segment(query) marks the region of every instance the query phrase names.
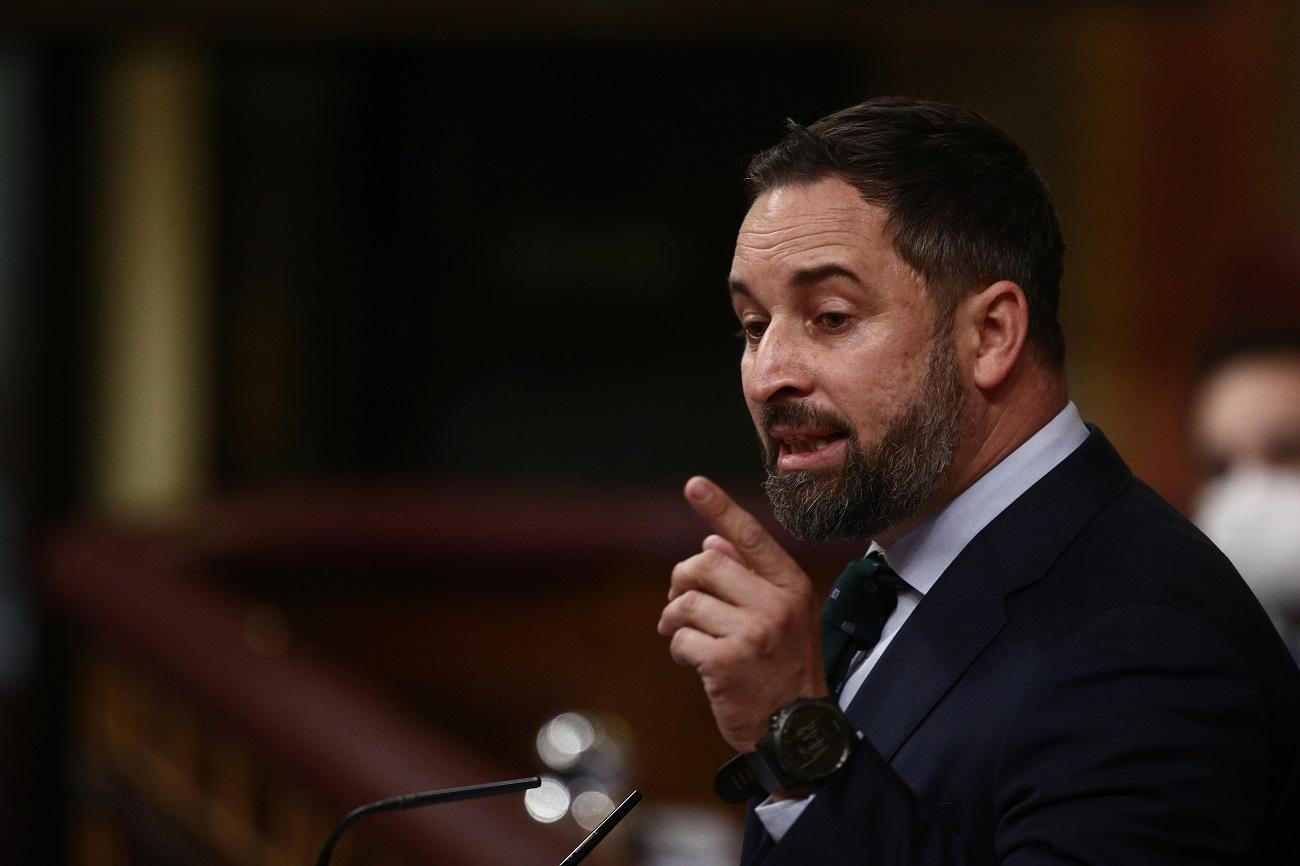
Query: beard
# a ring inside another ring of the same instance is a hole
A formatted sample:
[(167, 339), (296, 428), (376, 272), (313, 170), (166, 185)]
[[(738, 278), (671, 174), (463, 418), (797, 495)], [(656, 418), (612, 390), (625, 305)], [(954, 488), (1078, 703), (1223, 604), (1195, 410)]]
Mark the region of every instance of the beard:
[[(776, 470), (779, 444), (764, 445), (767, 476), (764, 486), (778, 521), (794, 536), (806, 542), (871, 539), (886, 528), (919, 513), (940, 486), (952, 462), (959, 439), (965, 392), (949, 331), (935, 334), (925, 372), (910, 401), (889, 425), (878, 444), (866, 451), (854, 432), (849, 432), (843, 465), (833, 470), (802, 470), (783, 472)], [(766, 431), (777, 425), (808, 426), (851, 431), (849, 423), (835, 415), (800, 403), (764, 405), (761, 419)]]

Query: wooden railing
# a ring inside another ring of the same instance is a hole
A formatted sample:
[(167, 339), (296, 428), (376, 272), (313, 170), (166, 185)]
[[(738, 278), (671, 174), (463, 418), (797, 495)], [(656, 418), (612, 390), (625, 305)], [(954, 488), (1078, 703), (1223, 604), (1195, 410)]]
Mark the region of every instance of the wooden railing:
[[(670, 664), (654, 626), (671, 563), (697, 549), (705, 527), (672, 497), (497, 494), (316, 490), (245, 497), (217, 503), (166, 528), (79, 524), (61, 533), (50, 547), (44, 587), (62, 617), (72, 652), (75, 856), (79, 866), (141, 862), (267, 866), (311, 863), (333, 820), (362, 802), (415, 790), (524, 776), (539, 770), (531, 744), (538, 724), (555, 712), (582, 706), (628, 721), (632, 781), (653, 799), (709, 801), (711, 770), (727, 756), (692, 674)], [(557, 863), (583, 834), (571, 821), (545, 827), (529, 818), (516, 795), (368, 819), (336, 856), (336, 864), (455, 864), (493, 866)], [(588, 862), (630, 862), (617, 835)], [(842, 550), (810, 560), (831, 576)]]

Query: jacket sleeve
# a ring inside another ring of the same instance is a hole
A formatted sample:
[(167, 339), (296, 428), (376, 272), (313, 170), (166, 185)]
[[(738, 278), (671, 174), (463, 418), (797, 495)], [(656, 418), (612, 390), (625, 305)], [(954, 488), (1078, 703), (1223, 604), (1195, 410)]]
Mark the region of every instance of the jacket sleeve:
[[(992, 798), (995, 815), (994, 846), (1001, 866), (1232, 864), (1248, 862), (1259, 833), (1273, 774), (1287, 768), (1270, 767), (1268, 726), (1250, 670), (1224, 633), (1185, 613), (1152, 604), (1112, 610), (1085, 624), (1024, 675), (1033, 678), (1005, 733), (990, 790), (969, 794)], [(916, 796), (873, 749), (859, 748), (849, 771), (827, 784), (762, 865), (787, 866), (810, 863), (867, 866), (963, 866), (976, 863), (971, 850), (988, 850), (988, 843), (970, 846), (921, 805)]]

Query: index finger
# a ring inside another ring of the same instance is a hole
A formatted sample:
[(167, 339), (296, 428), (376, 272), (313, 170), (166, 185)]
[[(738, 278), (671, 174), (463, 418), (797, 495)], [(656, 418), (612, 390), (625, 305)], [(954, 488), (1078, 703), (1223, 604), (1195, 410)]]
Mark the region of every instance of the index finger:
[(717, 484), (702, 476), (694, 476), (685, 484), (684, 493), (689, 503), (713, 528), (721, 537), (732, 544), (747, 566), (762, 577), (779, 584), (787, 583), (792, 570), (798, 574), (798, 566), (753, 516), (738, 505)]

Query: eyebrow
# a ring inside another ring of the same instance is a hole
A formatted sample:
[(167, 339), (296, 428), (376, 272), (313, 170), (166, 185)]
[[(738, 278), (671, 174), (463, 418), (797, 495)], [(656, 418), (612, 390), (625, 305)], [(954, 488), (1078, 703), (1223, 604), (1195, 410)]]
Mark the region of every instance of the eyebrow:
[[(790, 280), (792, 285), (799, 288), (804, 288), (815, 284), (831, 277), (838, 277), (846, 279), (859, 288), (865, 289), (866, 287), (860, 278), (850, 270), (838, 264), (829, 263), (810, 268), (802, 269), (795, 272)], [(743, 295), (752, 297), (752, 292), (744, 282), (734, 278), (728, 278), (727, 286), (731, 295)]]

